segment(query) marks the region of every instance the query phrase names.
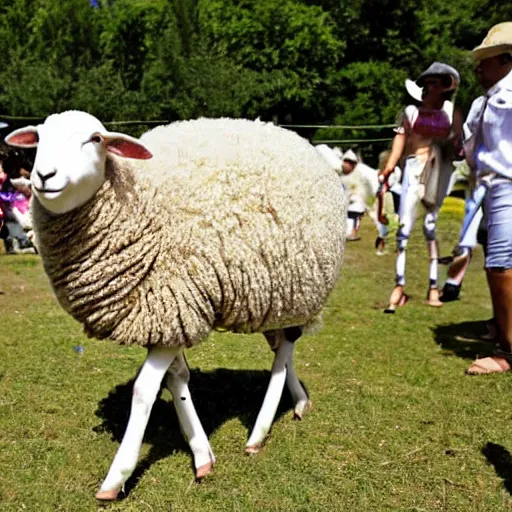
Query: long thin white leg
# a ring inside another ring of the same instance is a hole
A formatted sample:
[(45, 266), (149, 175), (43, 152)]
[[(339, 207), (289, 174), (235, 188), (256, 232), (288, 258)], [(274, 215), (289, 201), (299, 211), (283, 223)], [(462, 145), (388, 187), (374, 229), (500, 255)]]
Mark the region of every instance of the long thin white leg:
[(194, 459), (194, 465), (196, 469), (196, 478), (202, 478), (210, 473), (215, 462), (215, 457), (194, 406), (188, 386), (190, 374), (186, 360), (182, 352), (181, 352), (172, 363), (168, 371), (167, 378), (167, 387), (172, 392), (175, 407), (180, 424), (181, 430), (192, 451)]
[[(310, 402), (306, 392), (299, 380), (294, 369), (293, 356), (294, 347), (293, 346), (287, 365), (286, 383), (292, 398), (294, 406), (294, 419), (301, 419), (309, 406)], [(302, 334), (302, 327), (295, 327), (283, 330), (284, 337), (280, 331), (271, 331), (264, 333), (270, 348), (275, 352), (283, 339), (287, 338), (291, 341), (296, 342)]]
[[(246, 446), (246, 453), (255, 453), (259, 451), (261, 444), (270, 430), (281, 397), (285, 382), (287, 372), (286, 367), (293, 349), (294, 343), (283, 338), (278, 346), (272, 368), (270, 380), (265, 397), (254, 427)], [(279, 336), (284, 336), (284, 332), (279, 330)]]
[(161, 382), (167, 370), (180, 350), (179, 348), (169, 348), (156, 346), (150, 349), (134, 385), (130, 416), (127, 428), (120, 446), (107, 475), (96, 496), (99, 500), (114, 500), (126, 481), (132, 473), (136, 466), (144, 434), (152, 407), (160, 387)]
[(286, 383), (291, 395), (294, 406), (294, 417), (301, 420), (310, 405), (310, 402), (305, 390), (298, 378), (295, 371), (293, 361), (293, 348), (287, 364)]

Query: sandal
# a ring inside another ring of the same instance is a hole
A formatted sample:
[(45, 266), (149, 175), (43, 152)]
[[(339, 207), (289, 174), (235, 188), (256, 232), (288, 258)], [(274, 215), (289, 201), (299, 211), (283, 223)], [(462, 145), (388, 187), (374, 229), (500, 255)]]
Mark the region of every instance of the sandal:
[(441, 302), (440, 297), (439, 290), (436, 288), (430, 288), (427, 293), (426, 304), (433, 307), (439, 307), (443, 306), (443, 302)]
[(484, 375), (492, 373), (504, 373), (510, 371), (512, 368), (512, 352), (504, 350), (497, 346), (490, 357), (475, 360), (465, 372), (469, 375)]
[(398, 307), (402, 307), (406, 304), (409, 299), (409, 297), (404, 293), (403, 286), (397, 285), (393, 290), (390, 298), (390, 302), (388, 306), (384, 311), (384, 313), (389, 314), (394, 314)]

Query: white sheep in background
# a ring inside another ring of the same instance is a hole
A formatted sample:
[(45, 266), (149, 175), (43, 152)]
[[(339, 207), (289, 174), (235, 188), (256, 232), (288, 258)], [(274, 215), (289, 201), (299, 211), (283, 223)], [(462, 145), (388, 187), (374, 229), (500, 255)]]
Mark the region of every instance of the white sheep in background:
[(342, 172), (342, 154), (340, 149), (336, 147), (332, 148), (325, 144), (320, 144), (314, 147), (317, 151), (340, 176)]
[(72, 111), (48, 117), (42, 125), (16, 130), (5, 139), (11, 146), (38, 147), (32, 176), (34, 228), (46, 272), (61, 306), (82, 324), (88, 335), (148, 347), (148, 355), (135, 382), (129, 424), (115, 458), (96, 498), (113, 501), (135, 468), (150, 412), (164, 375), (171, 390), (182, 430), (193, 454), (197, 479), (210, 473), (215, 459), (188, 390), (189, 371), (182, 351), (205, 339), (215, 326), (237, 332), (262, 332), (275, 352), (268, 390), (245, 450), (250, 454), (258, 451), (270, 428), (286, 381), (300, 418), (308, 405), (308, 398), (295, 373), (292, 359), (294, 342), (320, 312), (338, 276), (343, 257), (345, 233), (345, 201), (338, 177), (309, 143), (292, 132), (266, 123), (226, 119), (179, 122), (152, 130), (138, 140), (123, 134), (108, 132), (96, 118), (83, 112)]

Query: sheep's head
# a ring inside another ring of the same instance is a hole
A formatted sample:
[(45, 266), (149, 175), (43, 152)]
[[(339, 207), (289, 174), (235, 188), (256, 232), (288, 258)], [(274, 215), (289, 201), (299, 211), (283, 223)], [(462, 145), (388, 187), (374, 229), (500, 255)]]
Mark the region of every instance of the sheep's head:
[(84, 112), (76, 111), (70, 111), (49, 116), (44, 123), (35, 127), (31, 126), (16, 130), (7, 136), (5, 140), (10, 145), (20, 147), (38, 147), (31, 178), (33, 193), (44, 207), (52, 213), (61, 214), (72, 210), (84, 204), (93, 197), (105, 181), (105, 164), (109, 152), (122, 157), (141, 159), (151, 158), (152, 154), (141, 142), (127, 135), (107, 131), (98, 119)]

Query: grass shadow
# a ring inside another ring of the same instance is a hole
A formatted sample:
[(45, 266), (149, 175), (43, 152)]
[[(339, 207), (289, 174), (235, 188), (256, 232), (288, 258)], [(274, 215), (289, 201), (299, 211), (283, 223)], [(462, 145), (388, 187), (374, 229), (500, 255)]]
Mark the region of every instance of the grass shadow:
[[(270, 371), (259, 371), (219, 369), (209, 372), (202, 372), (198, 369), (191, 369), (191, 376), (189, 385), (196, 410), (208, 437), (226, 421), (237, 417), (249, 431), (254, 424), (266, 391), (270, 377)], [(178, 451), (191, 452), (180, 431), (177, 415), (172, 404), (162, 399), (160, 392), (153, 406), (143, 441), (152, 445), (147, 456), (137, 464), (135, 471), (127, 482), (125, 488), (125, 497), (135, 487), (142, 476), (154, 463)], [(99, 404), (96, 414), (101, 420), (101, 424), (93, 428), (94, 432), (109, 432), (113, 440), (121, 442), (128, 422), (135, 378), (126, 383), (116, 386)], [(292, 400), (285, 387), (274, 422), (293, 407)], [(241, 439), (241, 454), (246, 439)]]
[(469, 321), (453, 324), (449, 324), (439, 325), (432, 328), (434, 336), (435, 342), (441, 346), (446, 355), (456, 355), (462, 358), (469, 359), (473, 359), (482, 354), (488, 354), (493, 350), (494, 342), (484, 340), (480, 337), (487, 333), (486, 320), (482, 321)]
[(488, 442), (481, 450), (482, 454), (486, 457), (488, 463), (493, 465), (497, 475), (503, 479), (503, 484), (506, 490), (512, 495), (512, 454), (502, 446), (494, 443)]

